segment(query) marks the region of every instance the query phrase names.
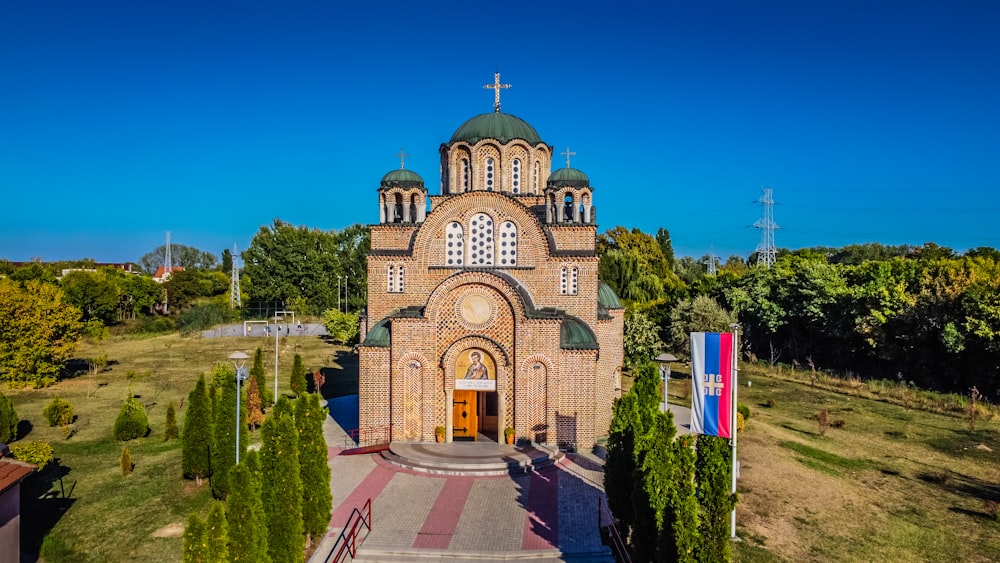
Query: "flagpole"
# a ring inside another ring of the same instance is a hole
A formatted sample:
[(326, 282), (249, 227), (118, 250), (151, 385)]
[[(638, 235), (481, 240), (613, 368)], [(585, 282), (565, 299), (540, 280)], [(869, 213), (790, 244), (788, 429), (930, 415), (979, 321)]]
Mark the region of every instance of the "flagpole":
[[(731, 413), (732, 421), (731, 425), (732, 441), (731, 494), (736, 495), (737, 479), (737, 446), (738, 380), (739, 332), (739, 324), (732, 324), (733, 331), (732, 372), (731, 376), (732, 384), (732, 398)], [(736, 509), (734, 505), (731, 515), (731, 539), (737, 538), (736, 529)]]

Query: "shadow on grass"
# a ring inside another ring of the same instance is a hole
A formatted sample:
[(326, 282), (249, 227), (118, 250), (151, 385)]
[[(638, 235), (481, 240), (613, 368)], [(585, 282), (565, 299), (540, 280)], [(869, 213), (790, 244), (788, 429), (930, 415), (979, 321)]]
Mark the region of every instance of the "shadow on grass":
[(21, 550), (30, 554), (39, 554), (44, 539), (75, 501), (72, 497), (75, 482), (67, 489), (63, 479), (72, 469), (61, 464), (58, 457), (41, 471), (31, 476), (23, 482), (21, 500), (22, 507), (21, 520)]
[(781, 424), (781, 427), (801, 434), (813, 437), (819, 437), (819, 433), (797, 428), (791, 425), (792, 424)]
[(967, 496), (976, 498), (982, 501), (1000, 502), (1000, 485), (970, 476), (949, 471), (938, 471), (936, 472), (920, 472), (915, 476), (926, 483), (937, 486), (943, 490), (961, 496)]

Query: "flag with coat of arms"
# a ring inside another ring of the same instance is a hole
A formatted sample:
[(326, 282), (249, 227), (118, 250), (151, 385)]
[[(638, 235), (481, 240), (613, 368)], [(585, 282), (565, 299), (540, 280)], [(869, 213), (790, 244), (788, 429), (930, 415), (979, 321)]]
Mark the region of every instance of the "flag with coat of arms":
[(734, 333), (718, 333), (692, 332), (691, 337), (692, 394), (691, 432), (731, 439), (733, 431), (732, 425), (734, 404), (733, 390), (734, 344)]

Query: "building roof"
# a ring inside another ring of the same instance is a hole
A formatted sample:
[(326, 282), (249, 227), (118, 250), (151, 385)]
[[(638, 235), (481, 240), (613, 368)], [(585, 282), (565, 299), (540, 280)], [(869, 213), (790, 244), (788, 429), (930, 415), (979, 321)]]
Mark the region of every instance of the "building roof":
[(560, 329), (560, 346), (562, 349), (577, 350), (591, 350), (599, 348), (595, 334), (591, 328), (582, 320), (572, 315), (566, 315), (561, 324)]
[(531, 145), (536, 145), (542, 142), (540, 136), (534, 128), (523, 120), (515, 116), (497, 111), (479, 115), (470, 119), (460, 126), (451, 137), (449, 144), (460, 141), (464, 141), (473, 144), (483, 139), (494, 139), (502, 143), (506, 143), (512, 140), (519, 139), (526, 141)]
[(364, 340), (360, 345), (372, 347), (383, 347), (387, 348), (391, 345), (389, 324), (390, 318), (386, 317), (374, 325), (369, 331)]
[(599, 281), (598, 292), (598, 303), (607, 309), (622, 309), (623, 307), (619, 298), (611, 287), (602, 281)]
[(4, 458), (0, 460), (0, 494), (6, 491), (37, 470), (37, 466), (31, 464), (11, 459)]
[(553, 172), (549, 177), (547, 181), (547, 186), (552, 187), (562, 187), (566, 186), (581, 187), (589, 187), (589, 179), (586, 174), (579, 170), (574, 168), (562, 168)]
[(384, 175), (380, 183), (380, 188), (399, 187), (405, 188), (414, 187), (424, 188), (424, 181), (418, 174), (410, 170), (402, 169), (395, 169)]
[(154, 281), (166, 281), (169, 277), (171, 272), (178, 271), (182, 271), (185, 269), (180, 266), (172, 266), (171, 271), (166, 273), (164, 266), (159, 266), (156, 271), (153, 277)]

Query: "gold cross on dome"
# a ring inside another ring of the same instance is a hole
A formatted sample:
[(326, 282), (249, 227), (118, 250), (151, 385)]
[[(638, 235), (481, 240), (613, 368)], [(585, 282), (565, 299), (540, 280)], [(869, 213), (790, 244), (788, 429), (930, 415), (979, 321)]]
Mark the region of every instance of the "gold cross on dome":
[(570, 168), (570, 157), (575, 155), (578, 153), (574, 152), (571, 152), (569, 146), (567, 146), (565, 152), (559, 153), (562, 155), (566, 156), (566, 168)]
[(488, 84), (483, 86), (484, 89), (493, 89), (495, 93), (494, 111), (498, 113), (500, 112), (500, 89), (507, 89), (511, 88), (511, 84), (501, 84), (500, 79), (500, 72), (495, 72), (495, 82), (492, 84)]
[(405, 166), (405, 157), (410, 156), (412, 156), (406, 153), (405, 154), (405, 149), (401, 147), (400, 152), (401, 153), (394, 155), (399, 157), (401, 161), (400, 167), (401, 171)]

